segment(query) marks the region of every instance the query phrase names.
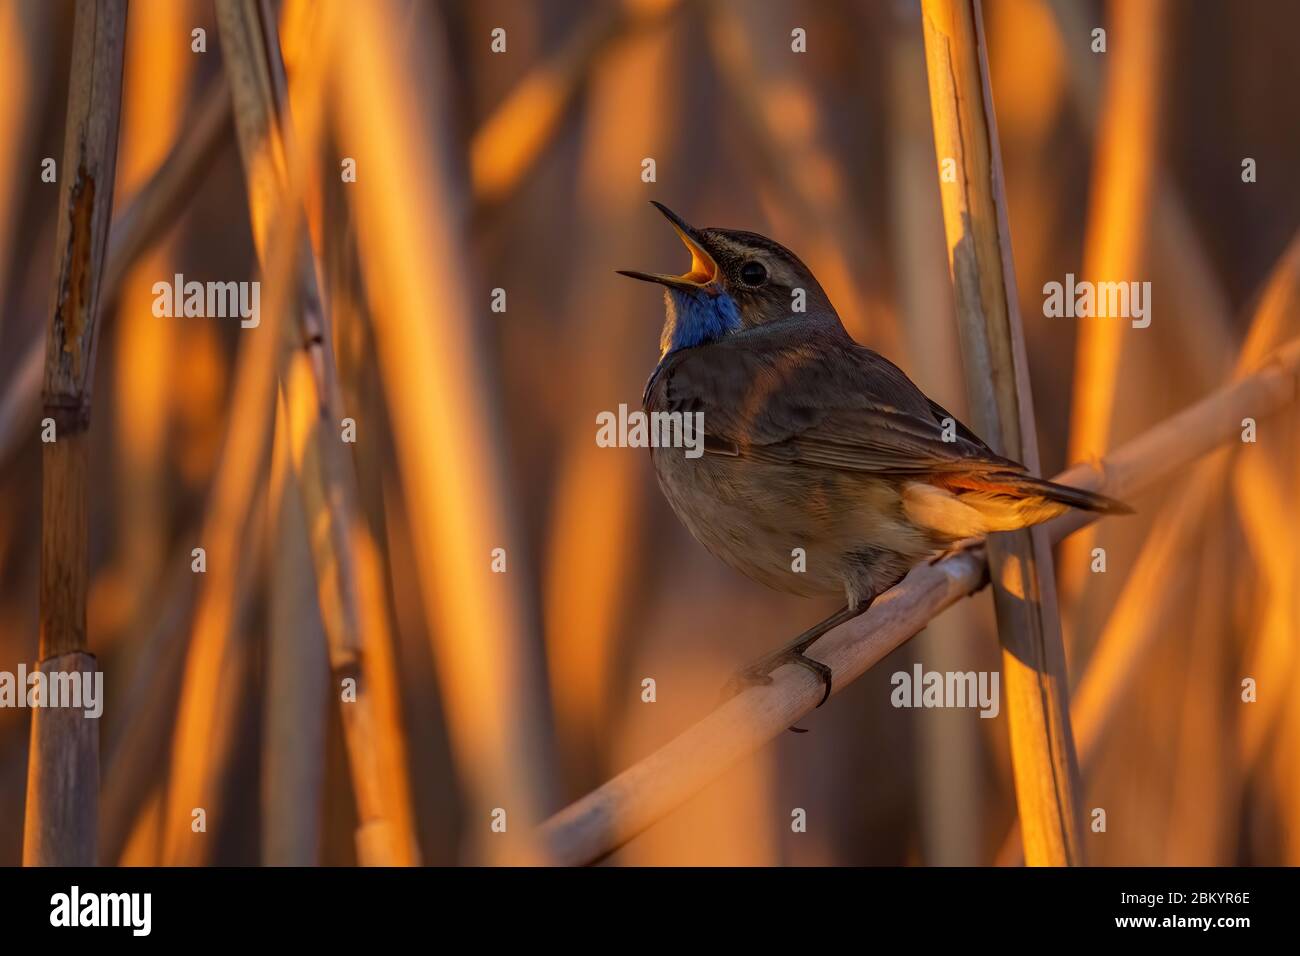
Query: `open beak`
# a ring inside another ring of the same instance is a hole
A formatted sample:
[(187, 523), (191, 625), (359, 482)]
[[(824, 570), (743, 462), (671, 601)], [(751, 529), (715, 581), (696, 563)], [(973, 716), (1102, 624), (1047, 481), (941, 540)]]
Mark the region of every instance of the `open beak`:
[(716, 280), (718, 273), (717, 263), (703, 245), (700, 233), (664, 205), (652, 200), (652, 204), (669, 220), (677, 234), (691, 254), (691, 265), (689, 271), (681, 275), (656, 274), (625, 270), (617, 270), (620, 274), (637, 279), (692, 291), (705, 288)]

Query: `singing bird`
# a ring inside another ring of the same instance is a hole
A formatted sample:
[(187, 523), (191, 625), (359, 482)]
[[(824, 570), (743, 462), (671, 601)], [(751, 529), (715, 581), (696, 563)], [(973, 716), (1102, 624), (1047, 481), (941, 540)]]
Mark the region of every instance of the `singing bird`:
[(619, 270), (621, 274), (665, 286), (666, 313), (659, 362), (646, 384), (642, 402), (646, 413), (702, 413), (704, 455), (689, 458), (680, 447), (651, 449), (659, 485), (681, 522), (711, 553), (738, 571), (774, 589), (804, 595), (843, 593), (846, 607), (737, 673), (741, 683), (770, 683), (773, 669), (793, 662), (816, 673), (824, 683), (823, 704), (831, 690), (831, 670), (804, 652), (825, 632), (866, 610), (875, 598), (901, 580), (914, 565), (988, 533), (1026, 528), (1072, 509), (1123, 514), (1132, 510), (1115, 500), (1032, 476), (1021, 464), (995, 454), (980, 438), (927, 396), (894, 363), (853, 341), (816, 278), (791, 251), (762, 235), (743, 231), (693, 227), (662, 204), (656, 203), (692, 255), (690, 269), (680, 276)]

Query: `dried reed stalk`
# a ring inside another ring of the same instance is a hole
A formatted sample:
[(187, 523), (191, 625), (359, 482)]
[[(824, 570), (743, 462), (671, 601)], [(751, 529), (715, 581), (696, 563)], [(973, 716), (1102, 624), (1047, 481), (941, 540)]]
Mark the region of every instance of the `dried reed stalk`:
[[(186, 124), (169, 154), (146, 183), (112, 222), (100, 292), (104, 322), (111, 322), (114, 314), (109, 307), (116, 298), (123, 278), (143, 253), (174, 224), (204, 178), (225, 139), (231, 115), (230, 97), (222, 74), (206, 90), (191, 122)], [(35, 339), (26, 351), (6, 393), (0, 401), (0, 468), (9, 462), (18, 447), (29, 436), (39, 403), (44, 343)]]
[[(14, 248), (23, 223), (22, 210), (24, 197), (31, 188), (27, 164), (32, 161), (39, 141), (38, 120), (54, 93), (42, 87), (45, 64), (50, 60), (55, 31), (50, 29), (51, 22), (60, 11), (51, 4), (0, 4), (0, 88), (6, 91), (0, 99), (0, 142), (7, 145), (0, 153), (0, 290), (10, 290), (10, 267), (17, 264)], [(40, 385), (42, 337), (33, 334), (33, 350), (36, 354), (34, 380), (31, 390), (33, 409)], [(13, 335), (16, 330), (4, 328), (18, 317), (10, 313), (0, 318), (0, 334)]]
[[(107, 727), (101, 773), (99, 863), (106, 866), (118, 864), (140, 809), (165, 775), (168, 737), (174, 723), (188, 643), (189, 626), (198, 588), (189, 564), (177, 561), (159, 584), (157, 608), (146, 632), (138, 638), (134, 672), (118, 707), (114, 708), (113, 723)], [(178, 540), (198, 540), (198, 530), (191, 529)]]
[(481, 125), (470, 142), (469, 164), (470, 182), (477, 215), (508, 200), (559, 131), (561, 123), (597, 61), (617, 43), (634, 34), (661, 24), (681, 6), (679, 0), (656, 0), (652, 2), (620, 2), (598, 6), (572, 31), (558, 50), (538, 63)]
[[(1207, 509), (1219, 495), (1226, 472), (1225, 452), (1220, 451), (1200, 463), (1190, 481), (1176, 491), (1172, 501), (1159, 511), (1154, 531), (1127, 576), (1126, 583), (1073, 695), (1071, 713), (1081, 774), (1086, 779), (1099, 756), (1104, 737), (1139, 672), (1139, 667), (1167, 628), (1166, 623), (1176, 603), (1187, 600), (1191, 569), (1180, 565), (1179, 556), (1188, 553), (1201, 533)], [(998, 865), (1019, 865), (1024, 862), (1019, 820), (1014, 822), (996, 858)]]
[[(406, 10), (394, 2), (379, 2), (332, 46), (337, 74), (339, 138), (357, 162), (358, 182), (348, 186), (358, 224), (359, 244), (401, 478), (408, 509), (427, 630), (433, 646), (454, 759), (461, 776), (468, 817), (469, 857), (494, 860), (526, 853), (525, 836), (552, 797), (549, 722), (543, 700), (543, 668), (526, 586), (526, 550), (518, 545), (509, 514), (509, 481), (498, 451), (504, 444), (477, 314), (487, 316), (487, 301), (474, 304), (462, 228), (464, 186), (455, 179), (444, 124), (437, 122), (447, 103), (444, 40), (433, 17), (420, 23), (432, 50), (412, 43)], [(490, 832), (494, 807), (507, 811), (508, 835)], [(504, 548), (507, 573), (492, 573), (493, 549)]]
[[(249, 641), (241, 618), (250, 582), (248, 572), (256, 563), (256, 540), (264, 516), (256, 505), (257, 490), (265, 486), (283, 317), (290, 306), (292, 263), (291, 246), (264, 276), (260, 325), (239, 331), (243, 342), (232, 386), (226, 434), (199, 541), (206, 552), (206, 569), (201, 582), (183, 673), (171, 751), (171, 774), (164, 813), (163, 862), (167, 865), (202, 865), (211, 861), (215, 846), (210, 831), (222, 824), (226, 784), (237, 741), (236, 729), (249, 673)], [(194, 810), (204, 809), (209, 831), (193, 830)]]
[[(1147, 0), (1141, 3), (1112, 2), (1107, 61), (1110, 65), (1096, 139), (1094, 180), (1084, 255), (1084, 276), (1095, 282), (1129, 281), (1142, 270), (1153, 191), (1159, 102), (1159, 86), (1165, 14), (1163, 0)], [(1121, 352), (1129, 326), (1118, 317), (1099, 317), (1078, 322), (1070, 460), (1082, 460), (1105, 449), (1110, 443), (1113, 409), (1119, 387)]]
[[(553, 863), (577, 866), (595, 861), (640, 833), (717, 778), (739, 759), (779, 735), (818, 706), (823, 691), (821, 681), (802, 668), (786, 666), (773, 673), (773, 684), (746, 689), (664, 746), (548, 820), (538, 833)], [(1213, 393), (1113, 452), (1095, 465), (1078, 465), (1053, 480), (1123, 498), (1157, 487), (1221, 445), (1239, 439), (1241, 418), (1249, 416), (1261, 421), (1294, 404), (1300, 396), (1300, 338), (1276, 351), (1259, 371)], [(861, 616), (830, 632), (816, 643), (816, 657), (833, 668), (833, 694), (838, 692), (913, 636), (941, 611), (983, 585), (988, 567), (984, 556), (975, 550), (919, 566)], [(1049, 540), (1056, 542), (1096, 519), (1093, 513), (1071, 513), (1045, 525)]]
[[(175, 413), (172, 399), (183, 378), (176, 373), (184, 365), (175, 358), (178, 343), (185, 339), (181, 323), (162, 322), (153, 314), (154, 280), (175, 275), (177, 244), (172, 233), (159, 238), (122, 280), (115, 304), (105, 299), (105, 313), (111, 309), (116, 325), (111, 357), (106, 360), (113, 367), (115, 453), (113, 457), (116, 527), (113, 558), (101, 574), (100, 583), (113, 582), (112, 590), (120, 594), (121, 610), (105, 630), (103, 653), (112, 653), (119, 638), (134, 646), (133, 637), (145, 633), (160, 609), (156, 601), (168, 558), (174, 553), (169, 536), (176, 486), (167, 473), (167, 440)], [(192, 14), (182, 2), (142, 13), (138, 5), (128, 23), (125, 58), (117, 191), (125, 196), (139, 193), (176, 144), (189, 108), (191, 77), (201, 60), (172, 38), (189, 33)], [(113, 232), (110, 228), (108, 264), (112, 263)]]
[[(44, 413), (56, 426), (55, 440), (44, 444), (39, 669), (93, 675), (97, 666), (86, 645), (88, 438), (101, 287), (112, 207), (125, 35), (126, 0), (81, 0), (76, 6), (71, 73), (62, 165), (54, 282), (51, 297), (43, 392)], [(80, 709), (43, 707), (33, 710), (28, 770), (23, 859), (26, 865), (91, 865), (96, 860), (99, 741), (97, 724)]]
[[(968, 394), (975, 427), (997, 452), (1022, 462), (1033, 474), (1039, 470), (1031, 393), (1009, 241), (1001, 167), (978, 0), (924, 0), (922, 10), (936, 149), (940, 165), (955, 161), (955, 181), (940, 184)], [(988, 547), (1001, 644), (1015, 786), (1030, 862), (1042, 865), (1081, 864), (1081, 818), (1078, 811), (1078, 774), (1068, 713), (1068, 679), (1056, 603), (1052, 553), (1043, 529), (990, 536)]]
[(330, 679), (326, 639), (317, 605), (315, 576), (312, 572), (308, 530), (299, 490), (293, 475), (289, 414), (282, 394), (277, 411), (269, 501), (274, 511), (268, 514), (272, 552), (268, 557), (271, 569), (270, 618), (266, 657), (266, 685), (263, 726), (261, 852), (264, 866), (307, 866), (320, 864), (326, 746), (325, 717), (330, 700)]
[[(610, 350), (610, 341), (634, 340), (644, 323), (633, 303), (641, 291), (625, 285), (579, 282), (562, 300), (550, 299), (549, 342), (557, 351), (539, 362), (558, 361), (561, 348), (572, 365), (586, 370), (565, 395), (563, 421), (555, 436), (555, 481), (543, 541), (541, 603), (557, 739), (563, 742), (566, 778), (594, 786), (602, 777), (619, 711), (610, 690), (618, 678), (620, 628), (644, 596), (645, 580), (635, 572), (648, 547), (643, 507), (646, 471), (632, 456), (609, 455), (592, 441), (588, 413), (643, 376), (642, 357), (634, 349)], [(646, 186), (636, 177), (624, 176), (630, 143), (655, 143), (656, 160), (666, 169), (681, 159), (676, 110), (690, 87), (679, 47), (670, 31), (645, 31), (625, 41), (619, 55), (603, 61), (585, 101), (576, 167), (573, 239), (568, 254), (576, 276), (599, 275), (611, 261), (645, 261), (661, 236), (645, 228)], [(584, 335), (587, 318), (594, 313), (605, 316), (605, 336)], [(630, 99), (639, 102), (636, 112), (626, 110)]]
[(894, 356), (903, 353), (896, 322), (888, 321), (880, 304), (872, 300), (861, 272), (864, 263), (870, 268), (883, 259), (873, 247), (871, 237), (852, 214), (846, 181), (825, 145), (816, 95), (789, 54), (788, 35), (768, 27), (781, 16), (781, 4), (772, 0), (721, 0), (708, 5), (710, 44), (738, 117), (742, 120), (764, 175), (776, 186), (783, 205), (788, 208), (791, 228), (806, 231), (807, 259), (832, 298), (845, 325), (856, 338)]
[[(1177, 335), (1172, 342), (1183, 352), (1183, 362), (1191, 369), (1197, 382), (1219, 382), (1229, 370), (1229, 359), (1236, 345), (1230, 334), (1230, 307), (1205, 245), (1199, 240), (1197, 229), (1175, 179), (1166, 167), (1159, 166), (1159, 156), (1151, 185), (1154, 192), (1149, 240), (1153, 273), (1177, 276), (1178, 281), (1161, 285), (1171, 298), (1173, 312), (1180, 317), (1180, 325), (1195, 329), (1197, 334)], [(1097, 25), (1091, 10), (1073, 0), (1046, 0), (1059, 29), (1067, 63), (1072, 97), (1086, 131), (1095, 137), (1100, 122), (1103, 87), (1103, 65), (1107, 59), (1091, 52), (1091, 30)]]
[[(934, 143), (929, 100), (924, 82), (925, 58), (919, 5), (894, 5), (887, 47), (889, 54), (889, 91), (890, 225), (897, 262), (896, 286), (910, 375), (943, 406), (965, 419), (966, 401), (956, 329), (951, 319), (954, 300), (947, 270), (941, 201), (933, 180)], [(920, 795), (922, 861), (935, 865), (978, 865), (982, 855), (983, 807), (969, 796), (982, 780), (982, 729), (957, 710), (938, 710), (917, 725), (919, 750), (917, 782)], [(963, 603), (931, 623), (910, 647), (916, 659), (936, 663), (975, 645), (981, 609), (973, 603)]]
[[(1232, 464), (1224, 451), (1199, 463), (1195, 474), (1160, 511), (1152, 533), (1138, 557), (1077, 686), (1072, 707), (1081, 771), (1086, 775), (1098, 757), (1107, 734), (1149, 654), (1165, 630), (1171, 607), (1189, 596), (1170, 586), (1169, 571), (1192, 548), (1200, 530), (1220, 498)], [(1297, 236), (1280, 259), (1267, 282), (1237, 362), (1236, 375), (1239, 379), (1267, 366), (1275, 350), (1297, 331), (1295, 316), (1300, 309), (1300, 240)], [(1001, 865), (1017, 865), (1023, 860), (1018, 826), (1013, 825), (997, 857)], [(1272, 589), (1277, 595), (1290, 593), (1283, 561), (1274, 561), (1262, 570), (1266, 577), (1278, 577)], [(1258, 751), (1258, 735), (1247, 732), (1242, 741), (1243, 760), (1248, 766)], [(1266, 523), (1275, 522), (1282, 507), (1266, 508)], [(1280, 698), (1274, 697), (1259, 703), (1262, 709), (1280, 707)], [(1267, 726), (1265, 720), (1247, 726)], [(1244, 460), (1236, 467), (1252, 467)], [(1261, 546), (1258, 553), (1272, 553)]]
[[(1084, 242), (1082, 278), (1095, 283), (1132, 281), (1150, 271), (1149, 243), (1156, 189), (1160, 96), (1166, 10), (1163, 0), (1147, 0), (1141, 3), (1110, 2), (1104, 90), (1096, 110), (1092, 181)], [(1133, 336), (1149, 336), (1153, 330), (1133, 330), (1125, 317), (1099, 314), (1077, 320), (1068, 461), (1084, 460), (1136, 431), (1147, 377), (1136, 370), (1166, 361), (1145, 341), (1134, 341)], [(1113, 559), (1130, 551), (1121, 542), (1131, 539), (1142, 529), (1132, 522), (1117, 539), (1097, 540), (1095, 529), (1076, 536), (1062, 548), (1060, 588), (1068, 618), (1086, 640), (1097, 630), (1089, 609), (1108, 605), (1106, 589), (1114, 585), (1115, 578), (1088, 575), (1088, 555), (1096, 544), (1105, 544)], [(1190, 317), (1180, 313), (1178, 342), (1199, 337), (1199, 331), (1183, 324)], [(1179, 264), (1177, 286), (1194, 264), (1186, 260)], [(1211, 321), (1210, 328), (1224, 329), (1223, 315)], [(1197, 384), (1202, 389), (1222, 378), (1217, 376)]]
[[(267, 476), (278, 367), (283, 349), (285, 316), (294, 305), (301, 259), (297, 254), (300, 219), (287, 216), (273, 220), (273, 236), (266, 246), (274, 252), (262, 271), (261, 323), (238, 333), (243, 342), (231, 391), (232, 398), (220, 464), (212, 486), (199, 545), (205, 549), (207, 569), (200, 588), (184, 670), (172, 744), (171, 774), (164, 811), (163, 862), (169, 865), (200, 865), (211, 861), (215, 843), (207, 833), (223, 823), (226, 784), (237, 741), (236, 730), (250, 663), (250, 640), (241, 620), (249, 583), (247, 570), (256, 564), (257, 542), (265, 516), (255, 502)], [(196, 831), (191, 823), (198, 809), (204, 809), (209, 831)]]
[[(293, 229), (292, 247), (297, 257), (293, 308), (297, 335), (286, 339), (281, 378), (288, 408), (293, 464), (308, 522), (321, 614), (328, 640), (358, 816), (357, 850), (362, 865), (411, 865), (419, 862), (405, 771), (404, 734), (396, 718), (397, 706), (377, 700), (370, 669), (387, 658), (371, 653), (376, 636), (365, 634), (353, 537), (359, 527), (355, 471), (339, 433), (344, 417), (331, 336), (326, 326), (317, 281), (317, 270), (306, 229)], [(254, 238), (264, 270), (274, 256), (272, 226), (279, 218), (300, 222), (303, 218), (300, 166), (287, 122), (287, 86), (275, 26), (260, 0), (217, 0), (217, 17), (235, 110), (235, 121), (245, 170)], [(315, 146), (322, 110), (312, 103), (307, 146)], [(291, 374), (301, 355), (307, 374)], [(323, 76), (310, 93), (323, 96)], [(342, 681), (351, 681), (350, 692), (345, 700)], [(385, 680), (382, 686), (394, 689), (396, 680)]]

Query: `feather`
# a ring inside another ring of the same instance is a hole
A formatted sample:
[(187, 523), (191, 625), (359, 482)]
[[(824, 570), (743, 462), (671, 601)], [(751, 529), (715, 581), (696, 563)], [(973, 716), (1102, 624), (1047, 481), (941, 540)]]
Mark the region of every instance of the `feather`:
[(704, 427), (713, 447), (731, 449), (742, 459), (848, 470), (903, 477), (975, 471), (1018, 471), (1022, 466), (995, 454), (965, 426), (929, 399), (897, 367), (873, 351), (856, 345), (844, 333), (830, 335), (815, 320), (781, 329), (770, 326), (738, 333), (702, 348), (680, 350), (666, 357), (647, 386), (646, 405), (655, 410), (704, 412)]

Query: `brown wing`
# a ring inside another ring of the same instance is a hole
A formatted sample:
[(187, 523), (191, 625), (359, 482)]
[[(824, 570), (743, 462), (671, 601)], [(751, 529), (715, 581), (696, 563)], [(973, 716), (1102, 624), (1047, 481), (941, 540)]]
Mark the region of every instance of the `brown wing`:
[[(976, 435), (928, 398), (896, 366), (874, 352), (843, 340), (812, 340), (795, 332), (777, 334), (768, 328), (759, 333), (742, 333), (707, 346), (669, 355), (648, 386), (645, 402), (651, 411), (703, 412), (706, 452), (762, 461), (802, 464), (899, 476), (939, 475), (952, 472), (1021, 471), (1023, 466), (994, 454)], [(950, 418), (949, 441), (944, 440), (944, 420)]]

